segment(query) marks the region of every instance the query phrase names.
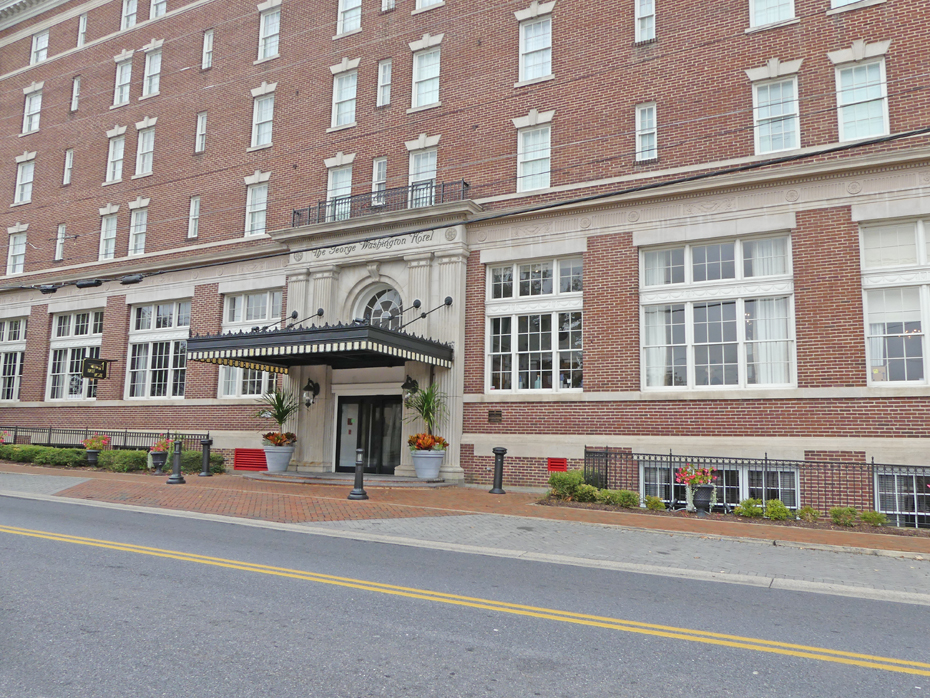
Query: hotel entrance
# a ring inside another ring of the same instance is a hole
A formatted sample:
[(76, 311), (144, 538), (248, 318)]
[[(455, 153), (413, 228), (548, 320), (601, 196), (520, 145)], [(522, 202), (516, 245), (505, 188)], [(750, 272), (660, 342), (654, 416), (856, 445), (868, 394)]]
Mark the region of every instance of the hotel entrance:
[(380, 474), (393, 474), (396, 466), (400, 464), (402, 426), (402, 398), (398, 396), (348, 396), (339, 398), (338, 409), (336, 452), (336, 472), (354, 472), (356, 449), (363, 448), (365, 472)]

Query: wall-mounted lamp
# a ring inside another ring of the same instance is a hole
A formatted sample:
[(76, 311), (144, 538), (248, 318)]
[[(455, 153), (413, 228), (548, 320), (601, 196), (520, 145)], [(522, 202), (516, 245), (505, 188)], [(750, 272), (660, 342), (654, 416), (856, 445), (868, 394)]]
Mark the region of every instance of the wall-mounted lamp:
[(56, 293), (59, 287), (52, 285), (41, 285), (37, 287), (41, 294), (47, 295)]
[(418, 390), (418, 381), (414, 379), (407, 375), (405, 381), (401, 386), (402, 390), (403, 390), (409, 394), (415, 394)]
[(308, 379), (308, 383), (302, 388), (305, 406), (308, 408), (314, 404), (315, 398), (319, 395), (320, 387), (318, 383), (309, 378)]

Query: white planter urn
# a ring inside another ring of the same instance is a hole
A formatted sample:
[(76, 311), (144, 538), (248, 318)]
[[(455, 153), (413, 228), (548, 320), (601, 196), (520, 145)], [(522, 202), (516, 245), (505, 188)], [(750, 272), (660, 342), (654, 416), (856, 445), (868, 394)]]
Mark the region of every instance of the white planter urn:
[(267, 469), (268, 473), (277, 473), (286, 472), (290, 461), (296, 446), (291, 445), (287, 446), (264, 446)]
[(445, 454), (445, 450), (433, 450), (429, 451), (423, 450), (415, 450), (411, 453), (417, 479), (437, 479), (444, 459)]

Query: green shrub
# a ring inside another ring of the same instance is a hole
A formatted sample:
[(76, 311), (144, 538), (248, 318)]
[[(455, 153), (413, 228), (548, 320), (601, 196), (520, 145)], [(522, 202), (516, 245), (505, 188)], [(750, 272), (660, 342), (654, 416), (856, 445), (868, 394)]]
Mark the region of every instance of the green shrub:
[(659, 497), (651, 495), (646, 495), (645, 500), (646, 508), (651, 511), (662, 511), (666, 509), (666, 505)]
[(636, 492), (625, 490), (617, 490), (616, 493), (617, 502), (619, 506), (627, 508), (638, 508), (640, 505), (640, 495)]
[(790, 516), (790, 511), (782, 501), (778, 499), (771, 499), (766, 502), (765, 512), (769, 519), (777, 521), (785, 520)]
[(835, 525), (849, 527), (855, 525), (857, 517), (857, 510), (852, 507), (834, 507), (829, 510), (830, 518)]
[(872, 526), (882, 526), (888, 523), (888, 517), (882, 513), (874, 511), (864, 511), (859, 515), (862, 521)]
[(577, 502), (591, 502), (596, 501), (599, 490), (594, 486), (586, 484), (580, 484), (575, 490), (573, 497)]
[(614, 491), (607, 489), (601, 489), (597, 490), (596, 497), (596, 501), (599, 503), (611, 505), (616, 505), (615, 496)]
[[(182, 473), (193, 473), (202, 471), (202, 451), (192, 450), (182, 451), (181, 466)], [(210, 471), (214, 473), (225, 473), (224, 458), (221, 454), (211, 452), (210, 457)], [(173, 453), (169, 458), (165, 467), (170, 470), (173, 465)]]
[(582, 471), (578, 470), (571, 470), (573, 471), (551, 473), (549, 479), (549, 485), (554, 496), (563, 499), (572, 499), (578, 487), (584, 484), (584, 476)]
[(107, 470), (115, 472), (127, 472), (143, 470), (147, 469), (147, 451), (133, 450), (108, 450), (106, 451), (101, 451), (98, 457), (98, 466)]
[(797, 509), (797, 515), (800, 520), (810, 523), (818, 521), (821, 515), (819, 511), (808, 505)]
[(79, 467), (85, 465), (86, 455), (85, 449), (73, 448), (44, 448), (41, 452), (37, 453), (33, 461), (37, 464), (61, 467)]
[(3, 456), (6, 460), (17, 462), (33, 462), (38, 455), (45, 449), (45, 447), (29, 445), (12, 445), (4, 448), (5, 452)]
[(737, 515), (741, 516), (754, 518), (763, 516), (762, 499), (748, 498), (743, 500), (735, 507), (734, 511)]

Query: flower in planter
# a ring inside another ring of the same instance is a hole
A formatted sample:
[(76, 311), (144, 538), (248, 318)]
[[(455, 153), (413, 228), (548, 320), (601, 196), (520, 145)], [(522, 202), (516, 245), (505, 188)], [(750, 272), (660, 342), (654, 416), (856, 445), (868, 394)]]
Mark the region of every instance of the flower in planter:
[(696, 468), (689, 463), (677, 470), (675, 479), (676, 483), (683, 484), (690, 487), (694, 487), (698, 485), (713, 484), (716, 479), (715, 468)]
[(163, 433), (152, 445), (149, 449), (150, 452), (168, 452), (172, 447), (172, 443)]
[(412, 452), (419, 451), (443, 451), (448, 447), (448, 443), (443, 437), (437, 436), (427, 433), (412, 434), (408, 439), (408, 446)]
[(87, 450), (102, 450), (111, 443), (110, 436), (103, 434), (94, 433), (93, 435), (83, 440), (82, 443)]
[(297, 439), (296, 434), (292, 432), (269, 432), (262, 435), (262, 438), (274, 446), (287, 446), (295, 444)]
[(8, 433), (4, 431), (5, 432), (0, 432), (0, 445), (7, 443), (6, 442), (6, 438), (8, 437)]

